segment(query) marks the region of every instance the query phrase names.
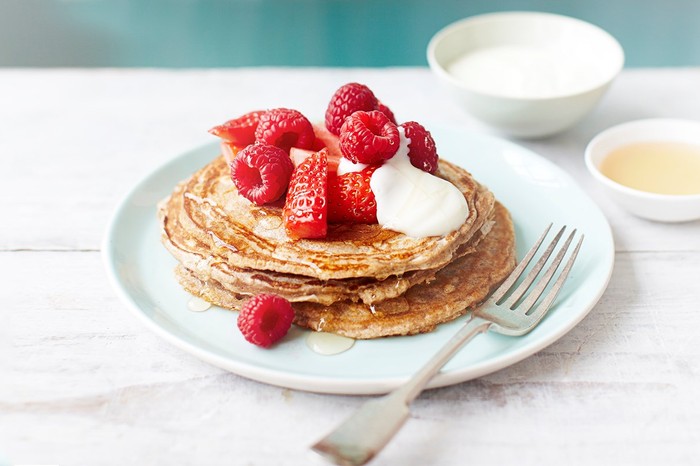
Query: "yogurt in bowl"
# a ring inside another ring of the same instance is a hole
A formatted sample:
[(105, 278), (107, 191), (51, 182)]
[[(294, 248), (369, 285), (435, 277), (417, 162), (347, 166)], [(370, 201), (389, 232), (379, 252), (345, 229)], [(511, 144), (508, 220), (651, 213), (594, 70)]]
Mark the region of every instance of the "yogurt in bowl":
[(621, 46), (611, 35), (594, 25), (569, 17), (545, 13), (529, 12), (504, 12), (470, 17), (448, 26), (432, 37), (427, 50), (428, 62), (439, 81), (467, 112), (496, 131), (512, 136), (531, 138), (550, 136), (571, 127), (588, 113), (598, 102), (623, 67), (624, 54)]
[(544, 47), (529, 45), (512, 44), (489, 47), (462, 55), (448, 66), (447, 71), (465, 86), (482, 93), (522, 99), (541, 99), (565, 95), (574, 92), (583, 92), (592, 84), (604, 80), (602, 69), (598, 67), (594, 56), (589, 56), (587, 60), (582, 60), (580, 56), (571, 56), (565, 47), (556, 46)]

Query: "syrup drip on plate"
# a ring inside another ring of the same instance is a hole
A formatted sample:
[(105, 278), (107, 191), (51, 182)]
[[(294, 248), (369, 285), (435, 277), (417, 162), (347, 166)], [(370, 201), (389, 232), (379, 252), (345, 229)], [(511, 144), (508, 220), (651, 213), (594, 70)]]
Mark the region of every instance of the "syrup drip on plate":
[(306, 339), (307, 346), (313, 351), (319, 354), (326, 355), (332, 355), (341, 353), (348, 350), (353, 346), (355, 341), (354, 339), (326, 332), (311, 332)]
[(202, 312), (207, 310), (211, 307), (211, 303), (208, 302), (198, 297), (192, 297), (189, 301), (187, 306), (190, 311), (197, 312)]

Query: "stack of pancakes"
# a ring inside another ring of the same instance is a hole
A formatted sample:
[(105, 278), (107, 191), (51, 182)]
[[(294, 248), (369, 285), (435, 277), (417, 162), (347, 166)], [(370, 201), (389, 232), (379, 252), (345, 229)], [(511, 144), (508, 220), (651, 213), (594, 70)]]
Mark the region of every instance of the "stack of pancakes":
[(218, 157), (176, 187), (173, 193), (159, 204), (158, 211), (163, 243), (179, 262), (175, 271), (177, 279), (187, 291), (221, 307), (237, 311), (248, 297), (261, 293), (275, 293), (293, 302), (296, 325), (361, 339), (429, 332), (438, 324), (456, 318), (484, 299), (492, 289), (503, 280), (515, 265), (514, 232), (509, 214), (488, 189), (476, 182), (468, 172), (442, 159), (436, 175), (453, 183), (464, 195), (469, 207), (469, 215), (461, 227), (446, 236), (415, 238), (374, 225), (329, 225), (327, 238), (319, 240), (292, 240), (285, 232), (281, 205), (256, 206), (238, 194), (230, 178), (228, 165), (223, 157)]

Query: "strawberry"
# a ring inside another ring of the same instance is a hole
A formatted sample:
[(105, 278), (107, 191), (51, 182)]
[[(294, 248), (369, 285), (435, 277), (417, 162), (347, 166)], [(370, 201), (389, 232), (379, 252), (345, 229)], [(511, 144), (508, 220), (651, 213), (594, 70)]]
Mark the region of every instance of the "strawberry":
[(370, 178), (379, 165), (371, 165), (358, 172), (346, 173), (340, 176), (333, 174), (329, 175), (328, 186), (328, 218), (330, 223), (359, 223), (370, 224), (377, 223), (376, 208), (376, 200), (370, 186)]
[(283, 211), (283, 218), (288, 235), (294, 238), (321, 238), (326, 236), (327, 230), (327, 188), (328, 172), (327, 149), (323, 149), (305, 158), (295, 169), (290, 180), (286, 199)]
[(240, 147), (232, 143), (222, 140), (220, 144), (221, 152), (224, 156), (228, 164), (230, 165), (236, 157), (238, 153), (241, 149)]
[(314, 150), (302, 149), (295, 147), (291, 147), (289, 152), (289, 156), (293, 163), (294, 167), (298, 167), (305, 160), (319, 150), (321, 150), (323, 147), (315, 151)]
[(320, 143), (321, 147), (326, 147), (328, 150), (329, 164), (331, 159), (335, 158), (339, 160), (342, 155), (339, 142), (339, 137), (331, 132), (323, 125), (313, 125), (313, 129), (315, 134), (317, 144)]
[(342, 156), (343, 156), (340, 148), (338, 136), (332, 133), (323, 125), (318, 125), (314, 124), (313, 128), (315, 135), (315, 141), (314, 146), (319, 150), (325, 147), (328, 151), (327, 157), (328, 159), (328, 166), (329, 172), (336, 172)]
[(210, 133), (218, 137), (239, 147), (244, 147), (255, 142), (255, 133), (262, 115), (267, 112), (259, 110), (247, 113), (237, 118), (228, 121), (209, 130)]

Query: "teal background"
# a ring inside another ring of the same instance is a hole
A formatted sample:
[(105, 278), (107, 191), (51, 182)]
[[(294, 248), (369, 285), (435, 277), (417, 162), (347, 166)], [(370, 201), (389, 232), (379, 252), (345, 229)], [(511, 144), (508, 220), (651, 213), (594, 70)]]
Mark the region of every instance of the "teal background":
[(247, 66), (426, 66), (425, 49), (431, 36), (442, 27), (461, 18), (487, 12), (513, 10), (545, 11), (568, 15), (597, 24), (615, 36), (625, 48), (627, 67), (700, 65), (700, 0), (472, 0), (402, 0), (159, 0), (0, 0), (0, 66), (224, 67)]

